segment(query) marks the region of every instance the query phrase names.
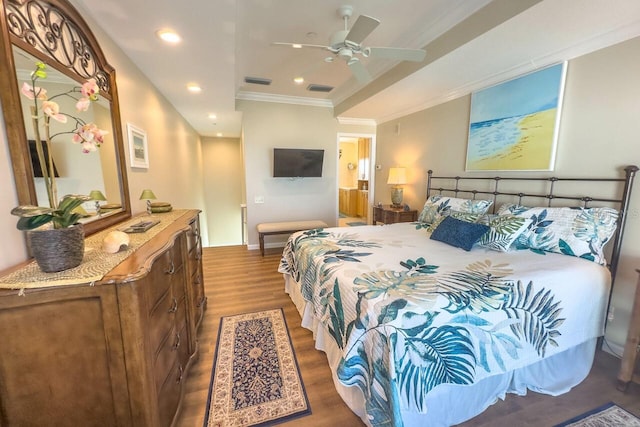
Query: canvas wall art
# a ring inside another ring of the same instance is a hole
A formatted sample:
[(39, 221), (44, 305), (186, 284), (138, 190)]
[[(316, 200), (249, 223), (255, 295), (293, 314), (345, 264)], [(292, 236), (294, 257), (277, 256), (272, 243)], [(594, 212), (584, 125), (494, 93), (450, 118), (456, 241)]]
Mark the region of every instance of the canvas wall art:
[(466, 163), (466, 171), (487, 171), (491, 170), (506, 171), (549, 171), (554, 169), (555, 157), (566, 70), (566, 62), (564, 62), (473, 93), (471, 99), (470, 123)]

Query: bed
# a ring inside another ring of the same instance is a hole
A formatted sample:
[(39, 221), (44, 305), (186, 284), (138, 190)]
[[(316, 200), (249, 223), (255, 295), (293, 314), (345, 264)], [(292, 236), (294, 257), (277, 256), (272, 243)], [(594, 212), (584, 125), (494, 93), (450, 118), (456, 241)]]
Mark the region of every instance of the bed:
[[(302, 326), (313, 331), (317, 348), (326, 353), (337, 391), (349, 407), (370, 426), (451, 426), (472, 418), (509, 393), (525, 394), (528, 389), (557, 396), (570, 390), (589, 374), (599, 336), (603, 336), (607, 310), (623, 237), (626, 211), (637, 166), (628, 166), (623, 178), (606, 179), (438, 177), (429, 171), (426, 202), (418, 222), (373, 226), (315, 229), (294, 233), (288, 240), (278, 269), (285, 277), (285, 288), (302, 316)], [(560, 196), (557, 187), (564, 184), (573, 191), (578, 187), (593, 189), (603, 184), (617, 189), (602, 190), (606, 196)], [(525, 187), (533, 189), (528, 194), (519, 190)], [(544, 200), (544, 204), (532, 204), (532, 200)]]

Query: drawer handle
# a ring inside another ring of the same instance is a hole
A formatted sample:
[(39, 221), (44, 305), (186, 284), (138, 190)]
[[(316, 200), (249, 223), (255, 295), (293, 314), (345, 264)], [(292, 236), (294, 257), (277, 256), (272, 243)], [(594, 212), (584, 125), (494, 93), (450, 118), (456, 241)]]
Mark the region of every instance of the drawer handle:
[(202, 255), (201, 250), (197, 250), (199, 251), (197, 252), (195, 258), (196, 260), (200, 260), (202, 257)]
[(182, 382), (183, 377), (183, 373), (184, 371), (182, 365), (179, 365), (179, 375), (177, 379), (176, 378), (176, 383), (179, 384)]
[(174, 297), (172, 298), (173, 302), (172, 306), (168, 311), (168, 313), (175, 313), (177, 310), (178, 306), (178, 302), (176, 298)]
[(181, 343), (180, 333), (176, 333), (176, 341), (173, 347), (174, 350), (176, 350), (180, 347)]
[(200, 275), (198, 274), (194, 281), (194, 284), (198, 285), (202, 283), (201, 282)]
[(202, 306), (206, 303), (207, 299), (207, 297), (205, 296), (200, 298), (198, 304), (195, 306), (198, 307), (198, 308)]
[(175, 273), (175, 266), (172, 258), (171, 263), (169, 269), (165, 271), (166, 274), (170, 274), (171, 275)]

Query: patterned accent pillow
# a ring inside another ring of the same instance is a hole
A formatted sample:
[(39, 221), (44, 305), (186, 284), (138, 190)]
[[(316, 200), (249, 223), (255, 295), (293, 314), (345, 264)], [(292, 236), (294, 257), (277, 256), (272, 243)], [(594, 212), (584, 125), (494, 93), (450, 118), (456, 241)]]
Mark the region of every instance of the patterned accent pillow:
[(590, 208), (570, 207), (559, 208), (545, 207), (535, 207), (531, 208), (510, 204), (501, 206), (498, 215), (504, 215), (511, 214), (531, 219), (531, 223), (517, 239), (514, 245), (518, 250), (528, 248), (537, 252), (554, 252), (582, 258), (604, 265), (606, 261), (603, 251), (605, 245), (615, 233), (619, 214), (617, 210), (605, 207)]
[(483, 224), (471, 223), (456, 219), (451, 216), (446, 216), (440, 223), (431, 235), (430, 239), (440, 241), (465, 250), (470, 251), (472, 247), (491, 227)]
[(433, 195), (425, 203), (422, 211), (417, 221), (432, 224), (439, 216), (444, 214), (449, 210), (453, 210), (466, 213), (485, 214), (493, 202), (490, 200), (475, 200), (449, 197), (438, 195)]
[(442, 221), (445, 217), (449, 216), (466, 222), (475, 223), (481, 219), (482, 215), (478, 214), (472, 213), (461, 212), (453, 210), (446, 210), (443, 214), (438, 216), (427, 228), (427, 232), (433, 232)]
[(484, 234), (478, 243), (479, 245), (493, 250), (507, 252), (512, 244), (528, 226), (532, 223), (531, 219), (526, 218), (513, 215), (503, 214), (505, 215), (485, 215), (480, 218), (478, 222), (490, 226), (490, 231)]

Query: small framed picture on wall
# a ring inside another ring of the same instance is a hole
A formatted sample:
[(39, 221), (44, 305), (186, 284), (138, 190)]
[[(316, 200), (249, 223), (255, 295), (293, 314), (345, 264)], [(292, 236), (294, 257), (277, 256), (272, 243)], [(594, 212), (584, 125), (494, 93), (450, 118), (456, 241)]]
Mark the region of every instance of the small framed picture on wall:
[(132, 168), (140, 168), (149, 169), (149, 155), (148, 150), (147, 135), (145, 131), (127, 122), (127, 129), (129, 146), (130, 160)]

